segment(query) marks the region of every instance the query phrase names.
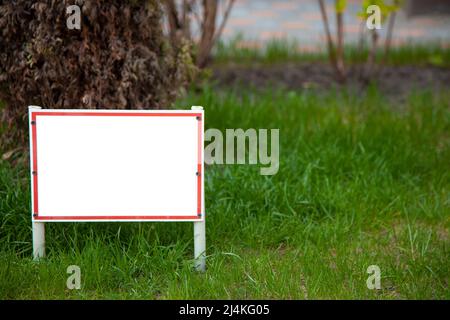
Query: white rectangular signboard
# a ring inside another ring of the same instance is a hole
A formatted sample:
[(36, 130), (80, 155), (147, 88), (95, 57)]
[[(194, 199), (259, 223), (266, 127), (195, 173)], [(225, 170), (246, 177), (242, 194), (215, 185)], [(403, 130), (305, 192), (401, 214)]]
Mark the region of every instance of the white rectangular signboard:
[(204, 220), (203, 159), (203, 131), (204, 115), (202, 110), (177, 111), (79, 110), (30, 109), (30, 143), (32, 212), (34, 221), (200, 221)]

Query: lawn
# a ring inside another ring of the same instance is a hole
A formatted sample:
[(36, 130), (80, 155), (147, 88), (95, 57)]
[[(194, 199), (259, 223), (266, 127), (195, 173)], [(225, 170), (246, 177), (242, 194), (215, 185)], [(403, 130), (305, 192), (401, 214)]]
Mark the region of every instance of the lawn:
[[(336, 299), (450, 299), (449, 279), (450, 269), (450, 114), (448, 93), (415, 92), (402, 106), (390, 101), (373, 86), (363, 95), (339, 93), (333, 90), (319, 93), (264, 90), (236, 92), (231, 89), (216, 90), (206, 87), (191, 93), (177, 104), (180, 109), (192, 105), (204, 105), (207, 128), (280, 128), (280, 170), (275, 176), (260, 176), (258, 165), (212, 165), (207, 167), (205, 176), (207, 223), (207, 271), (203, 275), (192, 271), (193, 228), (191, 223), (61, 223), (47, 224), (47, 260), (32, 262), (29, 183), (28, 167), (12, 167), (4, 161), (0, 163), (0, 299), (185, 299)], [(67, 267), (74, 264), (81, 267), (82, 290), (66, 289)], [(369, 290), (366, 285), (367, 269), (372, 264), (381, 268), (381, 290)]]

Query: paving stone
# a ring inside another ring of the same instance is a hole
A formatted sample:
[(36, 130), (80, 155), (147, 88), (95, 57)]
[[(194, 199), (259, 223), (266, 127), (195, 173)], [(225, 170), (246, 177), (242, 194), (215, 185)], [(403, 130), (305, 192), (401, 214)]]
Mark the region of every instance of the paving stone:
[[(244, 39), (263, 42), (268, 41), (272, 35), (277, 38), (286, 37), (306, 46), (323, 45), (323, 38), (324, 30), (317, 0), (285, 0), (281, 1), (271, 0), (237, 0), (231, 13), (223, 35), (224, 42), (230, 40), (241, 34)], [(422, 43), (437, 42), (450, 43), (450, 15), (421, 15), (409, 17), (404, 11), (400, 11), (397, 16), (394, 32), (393, 43), (406, 43), (411, 41), (415, 43)], [(362, 0), (347, 0), (347, 9), (344, 15), (345, 27), (345, 43), (356, 43), (359, 39), (359, 32), (362, 20), (357, 16), (362, 9)], [(326, 0), (326, 5), (331, 26), (331, 31), (335, 34), (334, 0)], [(386, 31), (384, 25), (379, 35), (384, 36)]]

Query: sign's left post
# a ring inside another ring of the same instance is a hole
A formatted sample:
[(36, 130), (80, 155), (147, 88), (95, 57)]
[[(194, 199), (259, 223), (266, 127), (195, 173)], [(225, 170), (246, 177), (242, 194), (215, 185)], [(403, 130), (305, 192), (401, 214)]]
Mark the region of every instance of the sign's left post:
[[(35, 203), (34, 194), (35, 193), (31, 192), (31, 208), (32, 230), (33, 250), (33, 254), (34, 260), (38, 260), (45, 257), (45, 223), (34, 220), (35, 209), (34, 205)], [(36, 163), (33, 156), (35, 151), (37, 141), (35, 141), (36, 137), (37, 124), (34, 115), (33, 117), (33, 112), (42, 108), (38, 106), (29, 106), (29, 130), (30, 152), (30, 164), (31, 190), (33, 190), (35, 178), (34, 177), (38, 174), (37, 170)]]

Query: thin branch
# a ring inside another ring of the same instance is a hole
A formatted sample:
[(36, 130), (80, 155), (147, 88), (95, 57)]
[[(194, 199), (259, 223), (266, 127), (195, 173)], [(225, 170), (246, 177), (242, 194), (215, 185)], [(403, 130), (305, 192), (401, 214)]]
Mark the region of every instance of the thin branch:
[(344, 50), (343, 46), (344, 38), (344, 20), (343, 13), (341, 12), (336, 12), (337, 32), (337, 42), (336, 63), (341, 79), (342, 80), (343, 80), (345, 72), (344, 59)]
[(191, 20), (190, 22), (191, 17), (192, 5), (192, 1), (187, 0), (183, 0), (182, 11), (182, 28), (183, 34), (185, 38), (190, 39), (191, 37)]
[(377, 45), (379, 36), (377, 31), (378, 30), (374, 29), (371, 31), (372, 39), (372, 46), (369, 55), (367, 63), (366, 74), (365, 76), (367, 81), (373, 74), (374, 76), (374, 68), (376, 57)]
[(323, 21), (327, 40), (328, 51), (329, 53), (329, 58), (333, 68), (335, 69), (336, 74), (338, 78), (341, 78), (340, 70), (339, 69), (337, 63), (335, 52), (334, 43), (330, 30), (328, 17), (326, 11), (325, 5), (323, 0), (318, 0)]
[(204, 25), (202, 29), (202, 33), (198, 47), (198, 53), (196, 59), (196, 64), (201, 68), (205, 66), (210, 53), (211, 48), (212, 48), (211, 44), (213, 39), (214, 38), (217, 14), (217, 0), (203, 0), (203, 19)]
[(390, 16), (389, 19), (388, 27), (385, 44), (384, 51), (384, 55), (382, 63), (384, 63), (387, 58), (388, 54), (390, 50), (393, 33), (396, 16), (396, 11), (393, 11)]
[(180, 23), (178, 15), (178, 11), (175, 4), (174, 0), (166, 0), (165, 2), (168, 16), (169, 20), (169, 23), (177, 28), (180, 28)]
[(235, 1), (236, 0), (229, 0), (228, 5), (225, 10), (221, 24), (212, 41), (212, 47), (220, 37), (223, 31), (227, 21), (233, 5)]
[(334, 43), (331, 34), (330, 30), (329, 23), (325, 7), (324, 2), (323, 0), (318, 0), (320, 6), (320, 10), (322, 15), (322, 19), (324, 23), (325, 33), (326, 31), (327, 42), (329, 49), (330, 52), (334, 52)]
[(164, 2), (167, 14), (169, 29), (170, 38), (173, 44), (174, 43), (176, 42), (177, 34), (178, 30), (181, 28), (181, 24), (179, 20), (178, 11), (174, 0), (165, 0)]
[(204, 29), (203, 28), (203, 22), (200, 17), (198, 11), (198, 7), (196, 3), (196, 1), (192, 1), (192, 5), (193, 5), (192, 9), (192, 13), (198, 25), (200, 30)]
[[(362, 58), (364, 55), (365, 40), (365, 36), (366, 24), (364, 20), (362, 20), (360, 24), (359, 36), (358, 45), (358, 51), (357, 51)], [(358, 77), (361, 78), (362, 78), (363, 74), (364, 64), (363, 62), (357, 69)]]

